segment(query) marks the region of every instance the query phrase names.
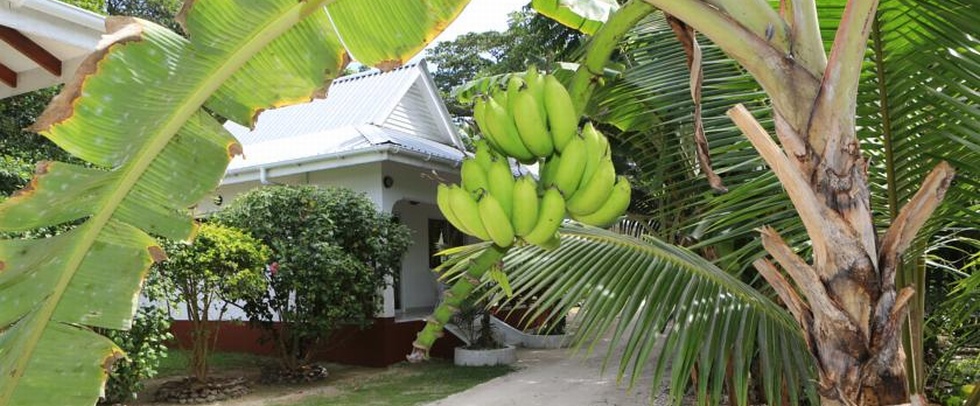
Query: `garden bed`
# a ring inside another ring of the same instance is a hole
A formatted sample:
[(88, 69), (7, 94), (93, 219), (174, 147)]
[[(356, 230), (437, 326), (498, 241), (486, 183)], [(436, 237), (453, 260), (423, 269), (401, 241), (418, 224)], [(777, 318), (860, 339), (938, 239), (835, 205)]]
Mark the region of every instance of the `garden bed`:
[[(370, 399), (374, 404), (391, 405), (412, 405), (437, 400), (513, 371), (509, 366), (463, 368), (453, 366), (451, 362), (435, 360), (419, 365), (398, 364), (387, 368), (373, 368), (324, 363), (329, 375), (325, 381), (296, 384), (259, 384), (261, 366), (275, 364), (273, 358), (243, 354), (218, 352), (211, 358), (212, 376), (217, 378), (243, 376), (251, 383), (251, 392), (243, 397), (222, 401), (221, 405), (235, 406), (290, 405), (310, 406), (315, 405), (360, 405)], [(136, 402), (128, 403), (134, 405), (176, 406), (180, 403), (154, 403), (152, 394), (165, 382), (183, 379), (186, 367), (186, 352), (172, 349), (160, 369), (161, 376), (148, 381)]]

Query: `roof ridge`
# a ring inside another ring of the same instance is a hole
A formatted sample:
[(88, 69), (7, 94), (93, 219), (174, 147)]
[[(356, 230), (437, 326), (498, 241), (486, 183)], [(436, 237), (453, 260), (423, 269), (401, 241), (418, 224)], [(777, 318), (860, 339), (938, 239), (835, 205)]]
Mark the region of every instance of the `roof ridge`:
[(408, 63), (388, 71), (382, 71), (376, 68), (372, 68), (366, 71), (340, 77), (333, 80), (332, 84), (340, 84), (362, 79), (369, 77), (378, 76), (399, 71), (417, 67), (424, 61), (424, 58), (417, 61)]

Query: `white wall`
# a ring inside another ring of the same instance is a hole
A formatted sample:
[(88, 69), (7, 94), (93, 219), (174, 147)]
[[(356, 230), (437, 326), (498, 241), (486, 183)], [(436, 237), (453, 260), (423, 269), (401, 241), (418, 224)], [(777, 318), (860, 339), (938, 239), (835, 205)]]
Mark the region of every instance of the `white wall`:
[[(381, 162), (375, 162), (350, 167), (334, 168), (329, 170), (279, 177), (273, 177), (266, 179), (273, 184), (301, 185), (310, 184), (324, 186), (346, 187), (359, 192), (364, 192), (371, 201), (379, 208), (383, 208)], [(229, 205), (240, 195), (245, 192), (262, 186), (257, 180), (227, 185), (222, 185), (213, 193), (200, 202), (197, 209), (199, 213), (208, 213)], [(214, 201), (216, 196), (222, 196), (222, 207), (215, 206)]]
[(387, 211), (391, 211), (397, 201), (404, 199), (425, 203), (436, 204), (436, 193), (437, 187), (440, 182), (437, 177), (444, 182), (459, 182), (458, 173), (449, 173), (441, 171), (435, 173), (430, 170), (422, 170), (416, 167), (396, 162), (383, 162), (382, 167), (383, 176), (390, 176), (394, 182), (393, 187), (383, 189), (383, 206)]

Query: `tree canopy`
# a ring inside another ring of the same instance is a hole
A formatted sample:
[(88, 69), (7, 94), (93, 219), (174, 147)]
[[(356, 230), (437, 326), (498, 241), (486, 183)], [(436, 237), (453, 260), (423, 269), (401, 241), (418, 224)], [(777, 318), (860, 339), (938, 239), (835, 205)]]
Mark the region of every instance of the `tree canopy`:
[(532, 64), (544, 69), (559, 61), (571, 60), (585, 37), (577, 31), (564, 26), (538, 13), (528, 6), (509, 14), (508, 29), (503, 32), (490, 31), (466, 33), (451, 41), (445, 41), (428, 50), (426, 56), (437, 68), (433, 73), (433, 78), (451, 113), (458, 116), (470, 114), (470, 107), (460, 104), (450, 95), (454, 88), (477, 78), (522, 71)]

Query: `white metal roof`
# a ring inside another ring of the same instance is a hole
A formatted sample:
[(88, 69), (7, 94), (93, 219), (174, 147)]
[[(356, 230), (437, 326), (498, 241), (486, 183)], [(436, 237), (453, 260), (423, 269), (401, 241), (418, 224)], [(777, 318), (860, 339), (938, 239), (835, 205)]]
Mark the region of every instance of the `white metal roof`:
[(236, 157), (229, 166), (229, 173), (271, 166), (278, 163), (309, 159), (321, 159), (337, 153), (389, 145), (423, 157), (430, 156), (457, 161), (462, 160), (461, 143), (447, 111), (435, 88), (424, 61), (418, 61), (387, 72), (371, 71), (339, 78), (333, 81), (326, 98), (261, 113), (252, 130), (233, 122), (223, 124), (244, 146), (244, 157)]
[[(54, 0), (0, 0), (0, 69), (0, 99), (62, 83), (71, 78), (81, 61), (94, 50), (101, 37), (105, 32), (103, 16)], [(12, 76), (15, 84), (8, 83)]]
[(303, 134), (292, 137), (253, 143), (245, 146), (244, 158), (238, 157), (231, 162), (228, 168), (228, 173), (235, 173), (300, 161), (322, 159), (342, 153), (387, 146), (426, 157), (434, 157), (454, 161), (461, 161), (464, 156), (462, 152), (454, 147), (406, 134), (400, 131), (371, 125), (356, 125)]

